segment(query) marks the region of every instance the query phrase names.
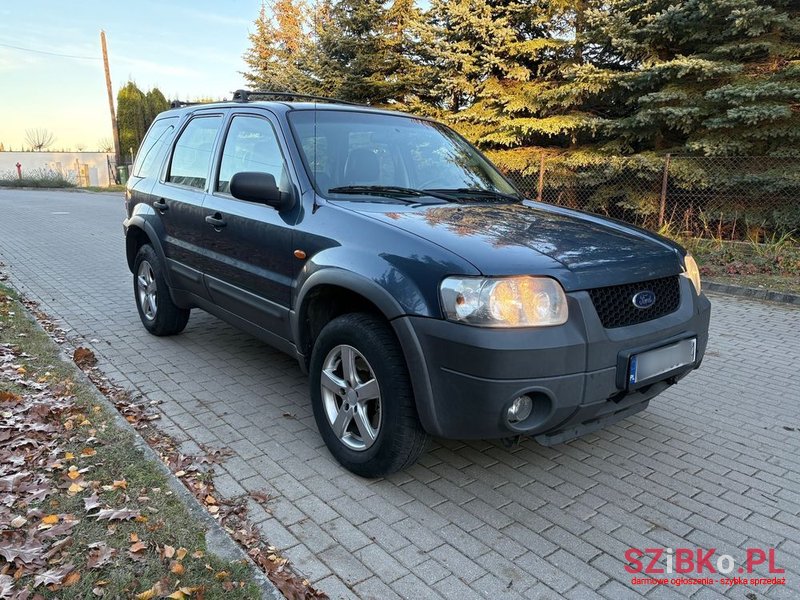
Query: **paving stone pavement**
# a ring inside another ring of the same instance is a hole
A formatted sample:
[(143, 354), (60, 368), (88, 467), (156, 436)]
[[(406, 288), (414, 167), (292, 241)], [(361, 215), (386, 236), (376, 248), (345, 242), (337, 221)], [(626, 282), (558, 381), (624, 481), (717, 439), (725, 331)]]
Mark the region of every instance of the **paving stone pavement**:
[[(333, 598), (631, 598), (799, 598), (800, 590), (800, 312), (798, 308), (714, 295), (710, 345), (702, 368), (658, 398), (648, 410), (615, 426), (568, 444), (546, 449), (529, 440), (510, 450), (493, 441), (437, 441), (416, 466), (383, 480), (367, 481), (347, 473), (332, 460), (318, 435), (308, 401), (307, 382), (294, 361), (203, 312), (195, 311), (184, 334), (173, 338), (150, 337), (138, 322), (122, 237), (123, 201), (121, 195), (41, 191), (0, 191), (0, 256), (13, 284), (96, 352), (105, 373), (120, 384), (161, 402), (162, 426), (191, 449), (202, 443), (236, 452), (219, 469), (216, 486), (227, 497), (267, 489), (274, 497), (270, 514), (252, 502), (251, 514), (268, 540), (288, 556), (303, 575)], [(742, 564), (746, 548), (775, 548), (776, 564), (786, 570), (786, 586), (636, 586), (624, 569), (627, 548), (713, 548)]]

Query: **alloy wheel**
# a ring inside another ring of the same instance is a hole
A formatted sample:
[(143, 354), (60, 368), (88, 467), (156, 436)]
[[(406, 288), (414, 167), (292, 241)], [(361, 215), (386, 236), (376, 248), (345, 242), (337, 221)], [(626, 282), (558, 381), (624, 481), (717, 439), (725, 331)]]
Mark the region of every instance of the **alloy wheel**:
[(347, 345), (337, 345), (328, 354), (324, 362), (321, 377), (321, 389), (323, 404), (328, 421), (334, 433), (345, 446), (356, 451), (364, 451), (371, 447), (377, 438), (382, 422), (381, 397), (380, 388), (373, 369), (364, 356), (354, 347)]
[(149, 262), (145, 260), (140, 263), (137, 275), (137, 290), (139, 303), (143, 314), (148, 321), (152, 321), (156, 318), (157, 310), (157, 286), (155, 276), (152, 267)]

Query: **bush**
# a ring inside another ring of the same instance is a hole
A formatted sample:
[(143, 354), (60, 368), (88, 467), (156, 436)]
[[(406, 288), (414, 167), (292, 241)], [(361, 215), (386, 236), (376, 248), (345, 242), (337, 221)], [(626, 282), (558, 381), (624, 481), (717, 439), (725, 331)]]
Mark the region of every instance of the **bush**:
[(0, 175), (0, 187), (27, 188), (72, 188), (76, 187), (75, 182), (65, 176), (61, 173), (50, 169), (41, 168), (22, 172), (24, 176), (20, 179), (15, 171), (8, 171)]

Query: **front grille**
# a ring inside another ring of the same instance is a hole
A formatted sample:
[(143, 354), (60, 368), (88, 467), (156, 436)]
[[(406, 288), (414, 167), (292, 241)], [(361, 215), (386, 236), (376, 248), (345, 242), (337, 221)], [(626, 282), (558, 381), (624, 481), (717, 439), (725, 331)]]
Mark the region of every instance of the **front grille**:
[[(591, 289), (589, 293), (602, 323), (605, 328), (614, 328), (628, 326), (656, 319), (673, 312), (678, 309), (680, 302), (680, 294), (679, 275), (642, 282)], [(655, 295), (655, 303), (648, 308), (639, 308), (633, 304), (633, 296), (642, 291), (652, 291)]]

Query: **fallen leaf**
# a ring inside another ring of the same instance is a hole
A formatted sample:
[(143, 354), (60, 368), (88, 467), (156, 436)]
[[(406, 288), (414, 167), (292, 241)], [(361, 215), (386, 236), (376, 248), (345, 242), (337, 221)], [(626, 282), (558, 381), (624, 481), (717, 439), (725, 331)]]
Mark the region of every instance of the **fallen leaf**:
[(10, 563), (19, 558), (22, 562), (28, 564), (39, 558), (45, 547), (39, 542), (34, 539), (30, 539), (23, 543), (17, 543), (10, 541), (4, 541), (0, 542), (0, 554)]
[(207, 495), (205, 498), (205, 502), (208, 504), (213, 505), (217, 504), (217, 500), (212, 496), (211, 495)]
[(184, 572), (184, 568), (182, 563), (177, 561), (172, 561), (170, 566), (170, 570), (174, 575), (182, 576)]
[(175, 554), (175, 548), (169, 545), (165, 545), (163, 549), (163, 557), (169, 559), (173, 558)]
[(64, 579), (74, 568), (72, 564), (68, 564), (61, 567), (48, 570), (35, 576), (33, 586), (35, 588), (41, 585), (59, 585)]
[(42, 518), (42, 523), (45, 524), (51, 525), (56, 524), (59, 520), (59, 519), (58, 515), (48, 515)]
[(254, 490), (249, 493), (250, 497), (251, 497), (255, 500), (261, 504), (266, 504), (271, 498), (270, 494), (265, 491), (258, 490)]
[(10, 392), (4, 391), (0, 391), (0, 402), (10, 402), (17, 403), (21, 401), (21, 397), (17, 394)]
[(97, 364), (97, 359), (94, 353), (86, 347), (77, 347), (73, 353), (73, 360), (79, 368), (84, 369), (92, 367)]
[(78, 571), (74, 571), (68, 575), (64, 581), (62, 585), (65, 587), (70, 587), (79, 581), (81, 577), (80, 573)]
[(153, 598), (161, 596), (165, 594), (165, 591), (168, 585), (168, 581), (160, 580), (154, 584), (151, 588), (137, 595), (136, 598), (138, 600), (152, 600)]
[(100, 504), (99, 499), (96, 493), (90, 496), (83, 499), (84, 505), (85, 510), (88, 512), (95, 509), (95, 508), (99, 508)]
[(127, 484), (126, 480), (122, 479), (124, 480), (115, 480), (113, 483), (113, 488), (118, 489), (127, 489)]
[(138, 541), (131, 545), (129, 549), (130, 552), (134, 554), (140, 553), (140, 552), (144, 551), (147, 547), (146, 543), (142, 542), (143, 541)]
[(86, 447), (88, 448), (84, 448), (81, 452), (81, 456), (85, 457), (89, 457), (93, 456), (97, 454), (96, 450), (92, 448)]
[(71, 469), (67, 474), (68, 477), (72, 480), (78, 479), (81, 475), (79, 471)]
[(139, 541), (139, 539), (138, 534), (134, 533), (131, 533), (130, 536), (130, 542), (134, 543)]
[(11, 520), (10, 525), (14, 528), (19, 528), (26, 524), (28, 520), (24, 517), (20, 515)]
[(226, 571), (220, 571), (215, 574), (215, 578), (220, 581), (221, 581), (229, 577), (229, 573)]
[(68, 494), (70, 495), (74, 495), (84, 490), (86, 488), (85, 487), (78, 483), (74, 483), (69, 486), (68, 490)]
[(74, 453), (70, 452), (66, 452), (65, 455), (65, 460), (69, 460), (67, 461), (74, 460), (74, 457), (75, 459)]
[(102, 509), (95, 515), (100, 520), (127, 520), (134, 519), (140, 516), (139, 510), (121, 509)]
[[(89, 545), (90, 550), (86, 565), (88, 569), (93, 569), (101, 567), (105, 565), (117, 554), (117, 550), (108, 546), (105, 542), (97, 542)], [(101, 585), (101, 582), (97, 582), (97, 585)]]
[(176, 556), (178, 560), (183, 560), (189, 551), (186, 548), (182, 547), (177, 550), (177, 552)]

